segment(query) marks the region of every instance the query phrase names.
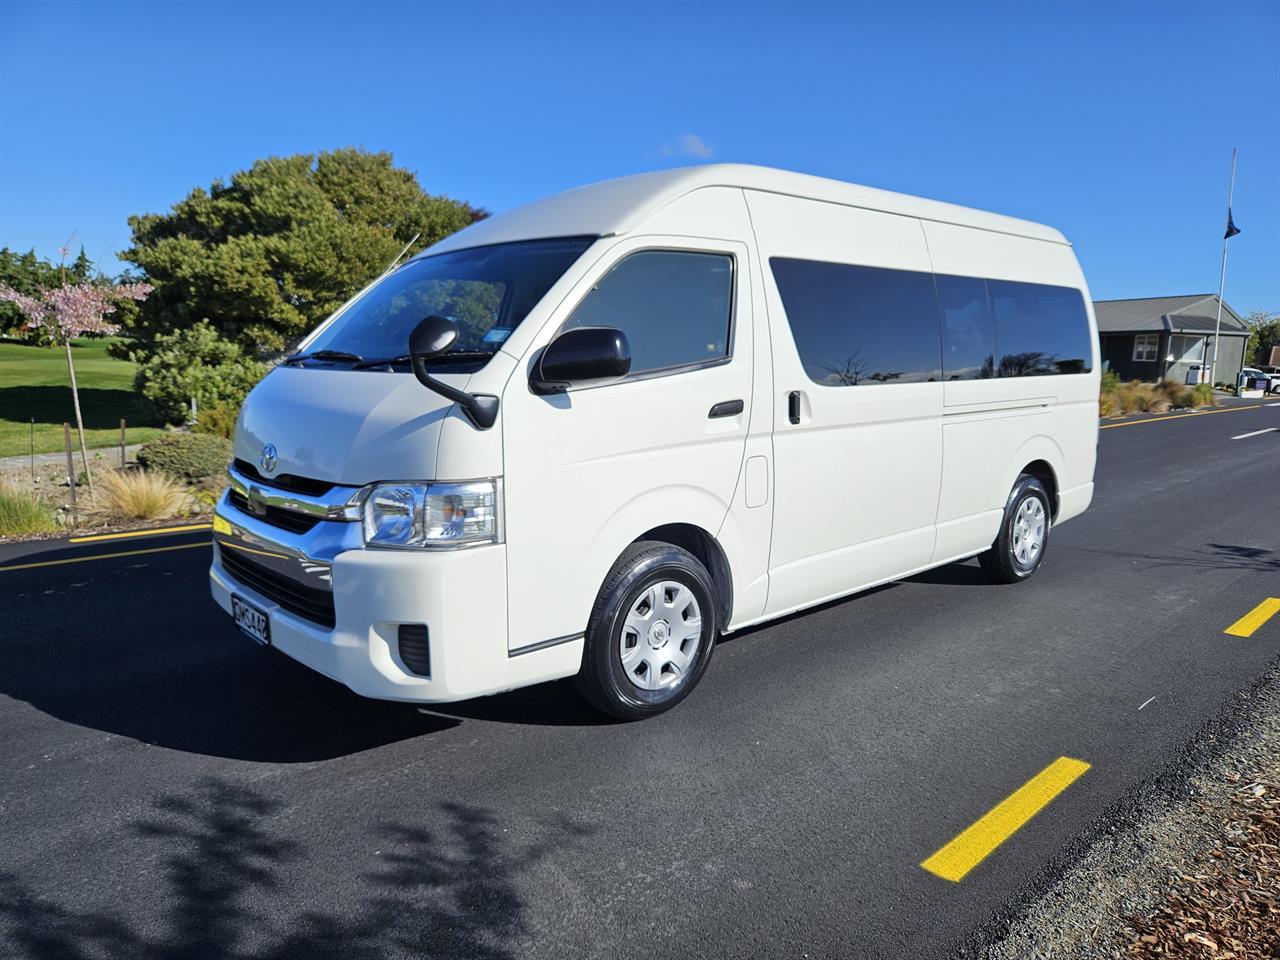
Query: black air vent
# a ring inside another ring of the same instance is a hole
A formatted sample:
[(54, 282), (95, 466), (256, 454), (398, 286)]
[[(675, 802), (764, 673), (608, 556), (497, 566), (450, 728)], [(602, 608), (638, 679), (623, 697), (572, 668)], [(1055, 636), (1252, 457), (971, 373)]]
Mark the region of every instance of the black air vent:
[(335, 485), (329, 482), (287, 474), (270, 477), (263, 476), (255, 466), (247, 461), (238, 458), (233, 461), (234, 468), (247, 478), (278, 489), (310, 496), (321, 496), (330, 491)]
[(398, 640), (400, 659), (414, 673), (421, 676), (430, 676), (430, 662), (428, 630), (425, 624), (400, 624), (398, 631)]

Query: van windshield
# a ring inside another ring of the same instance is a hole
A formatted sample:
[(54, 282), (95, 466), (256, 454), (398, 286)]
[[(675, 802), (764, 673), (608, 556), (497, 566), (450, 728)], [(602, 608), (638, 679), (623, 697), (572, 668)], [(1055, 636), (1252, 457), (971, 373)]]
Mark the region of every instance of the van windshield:
[(409, 335), (421, 320), (433, 313), (454, 320), (461, 335), (447, 353), (428, 362), (428, 366), (470, 373), (482, 367), (550, 288), (597, 238), (573, 237), (516, 242), (464, 249), (408, 261), (371, 287), (290, 362), (306, 365), (365, 367), (408, 367), (407, 348)]

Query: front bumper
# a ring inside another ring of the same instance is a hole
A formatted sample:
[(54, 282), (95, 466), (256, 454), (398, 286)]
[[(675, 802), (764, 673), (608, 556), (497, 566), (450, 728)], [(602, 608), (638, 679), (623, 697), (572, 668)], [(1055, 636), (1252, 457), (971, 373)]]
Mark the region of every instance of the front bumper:
[[(334, 625), (331, 629), (286, 609), (261, 592), (236, 579), (223, 560), (223, 551), (237, 549), (228, 542), (252, 542), (269, 553), (272, 540), (290, 542), (289, 549), (297, 549), (296, 539), (236, 510), (224, 501), (218, 506), (210, 580), (213, 598), (230, 615), (233, 592), (269, 615), (271, 644), (294, 659), (370, 698), (418, 702), (451, 702), (574, 674), (581, 663), (581, 640), (517, 658), (509, 656), (507, 646), (506, 561), (504, 545), (440, 552), (354, 548), (327, 558), (332, 586)], [(430, 676), (415, 675), (400, 658), (397, 631), (401, 624), (426, 624), (430, 649)]]

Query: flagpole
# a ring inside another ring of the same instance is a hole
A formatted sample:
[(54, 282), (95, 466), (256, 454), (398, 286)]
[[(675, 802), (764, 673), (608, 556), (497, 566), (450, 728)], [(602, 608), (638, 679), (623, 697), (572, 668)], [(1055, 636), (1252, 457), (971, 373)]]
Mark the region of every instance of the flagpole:
[[(1224, 237), (1220, 273), (1220, 281), (1217, 304), (1217, 313), (1215, 327), (1213, 356), (1210, 367), (1209, 383), (1212, 389), (1215, 383), (1216, 365), (1218, 354), (1220, 333), (1227, 253), (1230, 236), (1229, 232)], [(1233, 146), (1232, 166), (1229, 190), (1228, 211), (1230, 212), (1232, 206), (1236, 165), (1237, 149)]]

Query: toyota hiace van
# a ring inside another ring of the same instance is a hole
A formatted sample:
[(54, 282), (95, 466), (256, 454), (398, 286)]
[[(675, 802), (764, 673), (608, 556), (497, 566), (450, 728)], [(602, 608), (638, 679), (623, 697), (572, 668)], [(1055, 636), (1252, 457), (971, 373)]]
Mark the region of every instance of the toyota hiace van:
[(1090, 296), (1072, 248), (1058, 230), (1005, 216), (752, 165), (711, 165), (641, 175), (579, 188), (473, 224), (383, 275), (325, 321), (248, 395), (237, 424), (229, 490), (216, 507), (211, 593), (243, 632), (369, 697), (428, 703), (455, 701), (570, 676), (595, 706), (619, 718), (641, 718), (673, 706), (698, 684), (720, 635), (976, 554), (992, 578), (1017, 583), (1041, 567), (1054, 528), (1090, 505), (1098, 431), (1099, 348)]

